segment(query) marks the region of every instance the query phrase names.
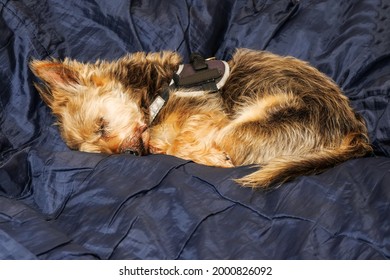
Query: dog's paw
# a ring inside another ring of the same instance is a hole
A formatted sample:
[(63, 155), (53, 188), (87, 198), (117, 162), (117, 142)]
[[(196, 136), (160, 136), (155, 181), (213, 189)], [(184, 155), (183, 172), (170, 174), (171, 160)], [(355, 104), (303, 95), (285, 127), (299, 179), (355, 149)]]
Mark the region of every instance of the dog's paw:
[(230, 167), (234, 167), (234, 166), (233, 162), (229, 155), (225, 152), (219, 152), (218, 154), (214, 155), (212, 159), (214, 162), (213, 166), (214, 165), (220, 167), (228, 168)]

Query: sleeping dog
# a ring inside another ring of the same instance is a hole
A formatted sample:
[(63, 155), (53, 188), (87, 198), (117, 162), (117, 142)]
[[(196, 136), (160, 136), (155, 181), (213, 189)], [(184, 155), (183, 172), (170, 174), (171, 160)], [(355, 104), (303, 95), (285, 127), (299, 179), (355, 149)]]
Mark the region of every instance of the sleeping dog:
[(231, 75), (223, 77), (224, 87), (217, 86), (213, 83), (219, 76), (220, 70), (212, 71), (206, 61), (198, 60), (201, 76), (207, 71), (207, 87), (195, 84), (185, 88), (179, 86), (186, 78), (178, 82), (176, 87), (169, 86), (181, 66), (181, 57), (175, 52), (144, 53), (140, 52), (127, 55), (115, 61), (98, 61), (94, 63), (84, 63), (67, 59), (63, 61), (49, 60), (33, 60), (30, 65), (33, 72), (43, 82), (35, 85), (41, 96), (57, 118), (62, 137), (70, 148), (87, 152), (149, 154), (168, 154), (206, 165), (228, 167), (254, 164), (258, 166), (254, 172), (236, 180), (239, 184), (256, 188), (275, 186), (301, 175), (315, 174), (349, 159), (365, 156), (371, 149), (364, 120), (353, 111), (347, 98), (332, 80), (305, 62), (292, 57), (283, 57), (268, 52), (238, 49), (230, 60), (224, 64)]

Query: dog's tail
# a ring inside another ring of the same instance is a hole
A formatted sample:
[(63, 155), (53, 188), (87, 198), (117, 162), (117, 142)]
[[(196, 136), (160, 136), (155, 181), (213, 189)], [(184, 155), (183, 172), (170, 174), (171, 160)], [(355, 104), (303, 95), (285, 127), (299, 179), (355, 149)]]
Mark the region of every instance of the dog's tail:
[(241, 185), (256, 188), (261, 188), (276, 187), (299, 176), (317, 174), (328, 168), (332, 167), (349, 159), (361, 157), (366, 155), (372, 151), (367, 138), (364, 134), (358, 133), (350, 133), (344, 138), (339, 146), (334, 148), (328, 148), (301, 155), (277, 157), (266, 164), (260, 166), (260, 169), (240, 179), (235, 180)]

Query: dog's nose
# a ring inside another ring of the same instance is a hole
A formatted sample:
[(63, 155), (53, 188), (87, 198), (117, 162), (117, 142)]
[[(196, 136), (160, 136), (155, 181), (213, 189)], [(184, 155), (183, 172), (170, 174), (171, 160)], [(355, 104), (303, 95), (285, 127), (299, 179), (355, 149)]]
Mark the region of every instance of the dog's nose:
[(133, 155), (138, 156), (140, 155), (138, 151), (133, 150), (129, 149), (127, 149), (123, 151), (124, 153)]
[(141, 156), (146, 155), (148, 152), (145, 146), (142, 141), (143, 140), (139, 140), (136, 144), (126, 146), (122, 146), (122, 147), (120, 150), (121, 153), (132, 154), (130, 155)]

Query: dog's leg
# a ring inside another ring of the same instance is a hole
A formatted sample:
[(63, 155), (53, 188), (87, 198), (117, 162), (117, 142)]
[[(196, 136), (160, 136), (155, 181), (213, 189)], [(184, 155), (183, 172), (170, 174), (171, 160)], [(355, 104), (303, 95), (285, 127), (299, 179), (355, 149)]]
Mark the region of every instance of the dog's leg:
[(232, 167), (234, 166), (228, 154), (220, 148), (215, 140), (216, 135), (226, 120), (224, 115), (217, 111), (211, 111), (206, 114), (199, 113), (183, 119), (178, 116), (182, 114), (173, 114), (162, 124), (155, 126), (150, 129), (150, 135), (149, 148), (151, 153), (158, 154), (166, 154), (190, 160), (200, 164), (223, 167)]
[(276, 186), (302, 175), (316, 174), (326, 169), (351, 158), (364, 156), (371, 150), (364, 133), (358, 130), (345, 133), (339, 129), (333, 129), (333, 138), (323, 136), (327, 131), (322, 131), (318, 121), (313, 121), (314, 116), (320, 115), (310, 106), (306, 106), (297, 96), (281, 93), (271, 96), (266, 96), (245, 106), (237, 115), (235, 120), (223, 130), (219, 138), (221, 148), (229, 153), (233, 160), (233, 164), (240, 165), (257, 164), (261, 168), (250, 174), (235, 181), (242, 185), (257, 188), (266, 188), (270, 186)]
[(189, 133), (184, 133), (177, 138), (174, 142), (172, 147), (169, 149), (167, 154), (170, 154), (181, 158), (188, 159), (200, 164), (212, 166), (223, 167), (234, 167), (231, 159), (228, 154), (217, 146), (215, 142), (210, 144), (205, 144), (203, 140), (197, 139), (196, 135)]

